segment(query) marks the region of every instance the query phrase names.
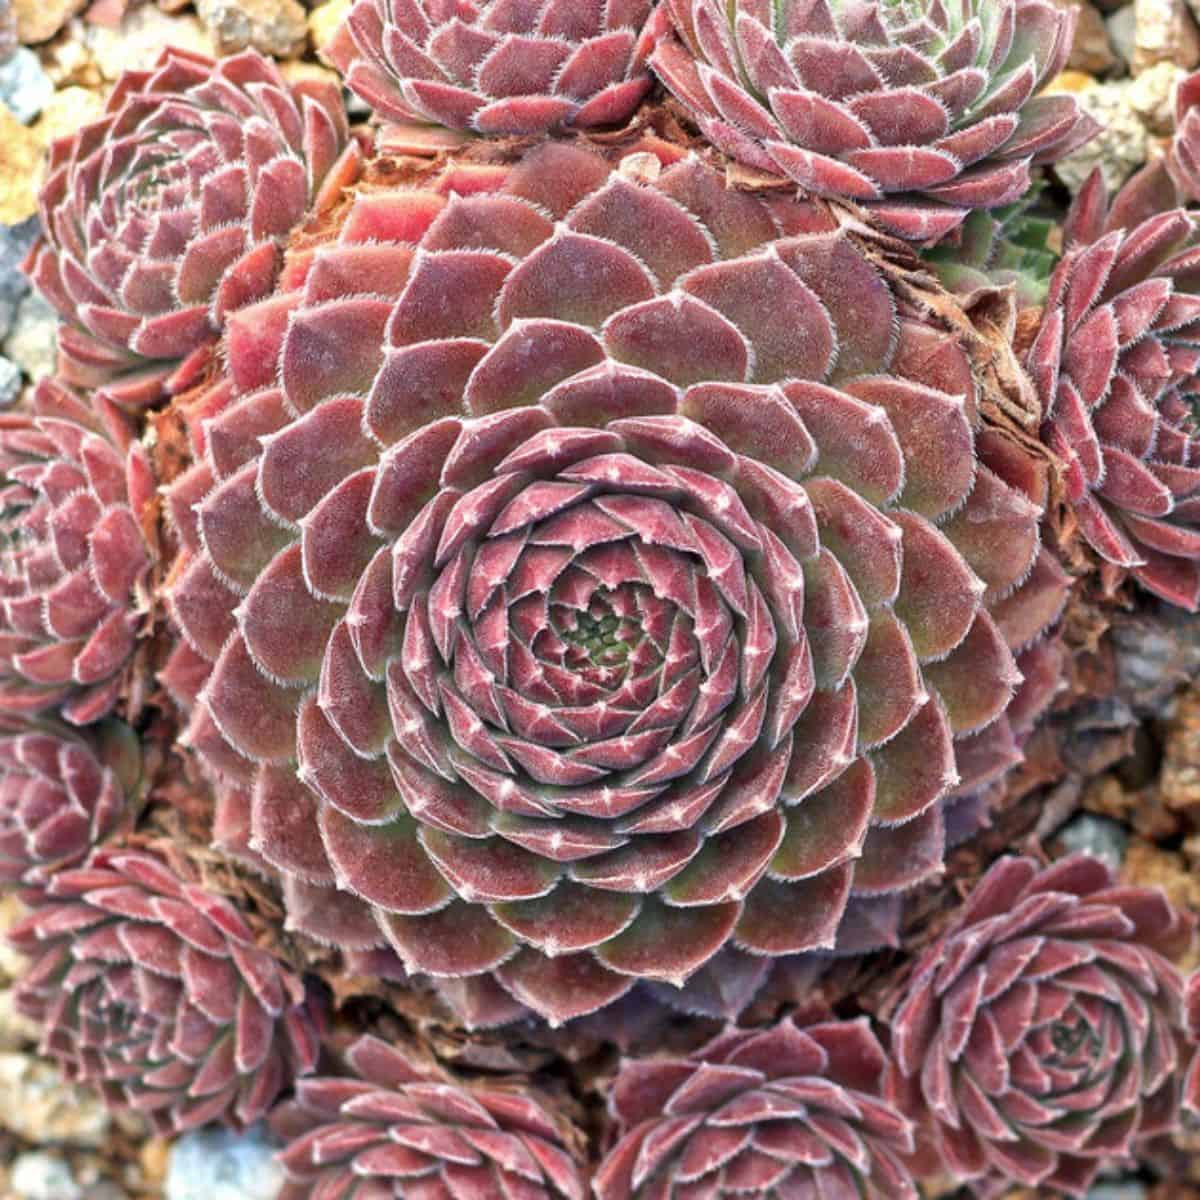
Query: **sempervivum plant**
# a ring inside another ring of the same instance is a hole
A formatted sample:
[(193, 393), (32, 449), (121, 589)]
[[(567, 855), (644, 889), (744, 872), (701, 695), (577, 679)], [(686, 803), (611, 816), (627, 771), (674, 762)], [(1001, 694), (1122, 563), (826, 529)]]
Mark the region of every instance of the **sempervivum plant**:
[(96, 851), (80, 868), (60, 871), (29, 898), (33, 910), (10, 931), (10, 941), (33, 961), (15, 991), (18, 1009), (43, 1025), (41, 1052), (55, 1060), (66, 1078), (95, 1087), (110, 1107), (144, 1113), (161, 1133), (176, 1131), (219, 1119), (242, 1125), (260, 1119), (295, 1077), (314, 1068), (319, 1046), (317, 1010), (300, 977), (256, 943), (254, 930), (230, 900), (212, 893), (156, 853), (115, 848)]
[(0, 882), (43, 883), (53, 871), (79, 863), (98, 843), (121, 826), (131, 809), (140, 774), (140, 757), (131, 730), (115, 721), (97, 729), (98, 743), (95, 747), (51, 727), (35, 728), (0, 738)]
[(1004, 714), (1018, 677), (1010, 647), (1038, 632), (1014, 587), (1035, 562), (1037, 510), (975, 461), (973, 372), (954, 340), (900, 307), (885, 277), (820, 206), (764, 201), (727, 189), (719, 173), (663, 144), (605, 159), (580, 147), (548, 142), (510, 163), (464, 161), (430, 169), (421, 185), (361, 193), (324, 246), (296, 256), (285, 293), (230, 318), (227, 376), (198, 404), (205, 461), (176, 484), (171, 501), (187, 552), (171, 596), (195, 686), (197, 660), (212, 660), (187, 736), (215, 774), (244, 784), (254, 848), (284, 876), (292, 926), (347, 948), (390, 943), (411, 972), (511, 996), (555, 1022), (601, 1008), (644, 979), (678, 989), (718, 955), (720, 981), (759, 976), (773, 957), (821, 948), (855, 949), (891, 938), (895, 896), (941, 866), (944, 804), (1009, 765), (1015, 748)]
[(630, 117), (652, 84), (646, 64), (651, 38), (644, 33), (654, 0), (389, 0), (356, 0), (325, 54), (344, 74), (347, 85), (381, 116), (402, 123), (414, 122), (491, 135), (535, 134), (571, 127), (582, 129), (621, 123)]
[(57, 709), (72, 723), (85, 724), (97, 720), (113, 707), (148, 604), (143, 587), (153, 557), (144, 526), (156, 489), (146, 454), (120, 419), (90, 406), (59, 381), (45, 380), (36, 389), (32, 414), (12, 414), (0, 419), (0, 469), (4, 476), (0, 522), (0, 712), (31, 713)]
[(638, 1060), (624, 1064), (614, 1084), (609, 1103), (619, 1140), (599, 1168), (594, 1185), (598, 1200), (686, 1200), (691, 1197), (721, 1198), (854, 1197), (863, 1200), (916, 1200), (918, 1193), (903, 1160), (914, 1150), (911, 1123), (880, 1096), (887, 1056), (864, 1020), (801, 1025), (787, 1019), (764, 1030), (732, 1028), (688, 1057)]
[(1146, 215), (1158, 197), (1149, 179), (1134, 180), (1109, 208), (1098, 171), (1081, 192), (1066, 225), (1069, 249), (1053, 275), (1040, 326), (1026, 361), (1043, 405), (1042, 438), (1059, 461), (1062, 493), (1080, 535), (1102, 560), (1130, 570), (1140, 584), (1166, 600), (1194, 611), (1200, 601), (1200, 441), (1197, 437), (1195, 398), (1200, 336), (1200, 256), (1193, 219), (1182, 209)]
[(344, 1053), (350, 1076), (308, 1078), (297, 1083), (296, 1099), (281, 1106), (272, 1118), (272, 1128), (286, 1143), (279, 1157), (288, 1175), (281, 1200), (329, 1197), (382, 1200), (397, 1196), (425, 1200), (490, 1200), (504, 1196), (528, 1200), (584, 1200), (586, 1189), (575, 1151), (581, 1135), (531, 1092), (494, 1082), (478, 1086), (463, 1085), (435, 1066), (373, 1036), (362, 1036)]
[(271, 61), (250, 50), (216, 63), (202, 56), (170, 48), (151, 71), (125, 72), (112, 92), (102, 118), (52, 145), (48, 177), (39, 198), (44, 236), (31, 252), (25, 270), (65, 320), (59, 334), (60, 371), (69, 382), (86, 387), (103, 386), (107, 396), (130, 405), (155, 402), (180, 361), (212, 342), (228, 312), (271, 293), (280, 261), (280, 243), (309, 213), (333, 199), (355, 171), (356, 155), (337, 85), (309, 81), (289, 87)]
[(1045, 0), (664, 0), (662, 14), (673, 31), (657, 47), (651, 64), (712, 143), (749, 166), (794, 180), (805, 192), (860, 201), (892, 232), (918, 240), (937, 239), (959, 224), (970, 210), (1011, 204), (1030, 187), (1030, 165), (1053, 161), (1088, 139), (1097, 128), (1068, 95), (1034, 95), (1066, 64), (1075, 31), (1076, 11)]
[(921, 1124), (927, 1145), (955, 1178), (974, 1181), (979, 1191), (1014, 1183), (1082, 1196), (1100, 1167), (1129, 1159), (1142, 1139), (1177, 1129), (1186, 1049), (1182, 1020), (1182, 981), (1166, 957), (1186, 948), (1194, 925), (1155, 890), (1121, 886), (1101, 861), (1077, 854), (1044, 869), (1027, 858), (1006, 858), (996, 863), (975, 888), (943, 937), (919, 961), (891, 1023), (897, 1103)]

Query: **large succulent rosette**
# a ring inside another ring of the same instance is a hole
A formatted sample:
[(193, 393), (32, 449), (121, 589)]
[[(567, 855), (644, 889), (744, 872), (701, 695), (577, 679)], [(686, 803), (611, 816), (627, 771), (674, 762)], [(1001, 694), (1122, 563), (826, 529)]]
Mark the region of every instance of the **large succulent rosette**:
[(488, 1200), (508, 1196), (531, 1200), (583, 1200), (587, 1192), (575, 1150), (581, 1136), (532, 1093), (495, 1083), (463, 1086), (438, 1068), (370, 1035), (357, 1039), (344, 1054), (350, 1076), (309, 1078), (298, 1082), (295, 1099), (281, 1106), (272, 1117), (272, 1129), (285, 1143), (279, 1157), (288, 1175), (280, 1200), (302, 1200), (318, 1196), (381, 1200), (399, 1196), (427, 1200)]
[(356, 0), (337, 34), (323, 51), (344, 75), (348, 87), (383, 117), (395, 122), (425, 124), (495, 136), (544, 133), (569, 128), (585, 129), (622, 123), (631, 116), (652, 85), (646, 61), (653, 42), (645, 31), (654, 0), (375, 0)]
[(973, 211), (1010, 204), (1029, 190), (1031, 165), (1054, 161), (1091, 137), (1097, 128), (1068, 95), (1035, 95), (1067, 63), (1077, 18), (1074, 8), (1037, 0), (664, 0), (661, 17), (669, 31), (656, 50), (651, 64), (714, 145), (753, 168), (793, 180), (808, 193), (862, 202), (892, 232), (921, 241), (941, 238)]
[(262, 1118), (284, 1088), (314, 1067), (319, 1049), (318, 1013), (299, 976), (256, 943), (254, 931), (229, 899), (213, 894), (154, 853), (117, 848), (97, 850), (81, 868), (59, 871), (31, 900), (34, 909), (9, 932), (12, 943), (33, 961), (16, 990), (16, 1007), (43, 1026), (41, 1052), (55, 1061), (66, 1079), (94, 1086), (112, 1109), (144, 1113), (160, 1133), (175, 1132), (219, 1119), (241, 1125)]
[(973, 1181), (977, 1190), (989, 1194), (1013, 1183), (1082, 1197), (1099, 1169), (1131, 1158), (1139, 1141), (1178, 1127), (1181, 1080), (1187, 1061), (1182, 1018), (1182, 979), (1166, 957), (1186, 946), (1194, 926), (1156, 890), (1121, 886), (1101, 861), (1078, 854), (1043, 869), (1027, 858), (1003, 858), (980, 880), (944, 936), (919, 961), (891, 1023), (897, 1104), (920, 1122), (927, 1147), (955, 1178)]
[(148, 604), (142, 590), (153, 554), (142, 525), (155, 494), (155, 485), (145, 452), (118, 419), (107, 420), (57, 380), (40, 383), (34, 398), (34, 415), (14, 414), (0, 418), (0, 469), (4, 477), (0, 518), (0, 710), (13, 715), (58, 709), (72, 723), (86, 724), (101, 718), (114, 704)]
[(912, 1124), (881, 1097), (887, 1056), (865, 1020), (798, 1025), (787, 1019), (763, 1030), (732, 1028), (686, 1058), (641, 1059), (623, 1064), (609, 1099), (618, 1141), (601, 1164), (594, 1183), (597, 1200), (688, 1200), (693, 1197), (763, 1200), (776, 1197), (856, 1197), (865, 1200), (917, 1200), (918, 1192), (903, 1160), (913, 1152)]
[(140, 758), (131, 731), (113, 721), (98, 731), (98, 745), (93, 746), (52, 728), (34, 728), (0, 738), (0, 883), (42, 884), (53, 871), (79, 863), (87, 853), (118, 828), (130, 811), (140, 773)]
[(153, 70), (125, 72), (112, 92), (103, 117), (51, 146), (48, 178), (39, 196), (43, 233), (24, 267), (64, 320), (59, 335), (60, 370), (67, 381), (87, 388), (102, 386), (109, 397), (131, 406), (155, 402), (180, 362), (212, 342), (229, 312), (271, 293), (280, 263), (280, 243), (308, 214), (335, 197), (354, 172), (357, 156), (337, 85), (317, 81), (288, 86), (274, 63), (251, 50), (216, 62), (180, 49), (167, 49)]
[(1040, 326), (1026, 362), (1043, 404), (1042, 438), (1061, 464), (1061, 492), (1080, 535), (1104, 562), (1128, 569), (1141, 585), (1171, 603), (1194, 610), (1200, 602), (1200, 452), (1195, 409), (1200, 348), (1200, 259), (1193, 218), (1181, 209), (1147, 215), (1158, 193), (1149, 176), (1132, 182), (1109, 209), (1098, 172), (1079, 195), (1067, 226), (1070, 247), (1053, 275)]
[(286, 293), (230, 318), (227, 379), (194, 401), (203, 462), (174, 486), (171, 505), (186, 549), (171, 596), (184, 643), (167, 674), (197, 699), (186, 738), (212, 772), (249, 795), (251, 844), (283, 876), (292, 927), (348, 949), (390, 944), (410, 972), (517, 1001), (556, 1022), (599, 1009), (646, 980), (673, 994), (754, 986), (775, 956), (877, 945), (893, 937), (898, 894), (941, 867), (945, 806), (1001, 773), (1017, 756), (1005, 711), (1019, 678), (1011, 648), (1029, 643), (1047, 618), (1043, 589), (1013, 590), (1040, 562), (1035, 507), (974, 461), (972, 369), (954, 340), (902, 309), (882, 273), (822, 208), (730, 192), (718, 172), (661, 144), (606, 160), (581, 148), (547, 143), (512, 163), (457, 161), (409, 188), (364, 190), (330, 243), (295, 257)]

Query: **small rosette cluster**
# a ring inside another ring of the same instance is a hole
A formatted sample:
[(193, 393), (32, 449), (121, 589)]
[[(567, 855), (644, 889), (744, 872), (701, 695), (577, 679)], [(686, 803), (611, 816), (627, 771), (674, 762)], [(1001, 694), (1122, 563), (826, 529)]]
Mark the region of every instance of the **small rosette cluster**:
[(1083, 1197), (1099, 1169), (1131, 1159), (1140, 1140), (1177, 1129), (1187, 1049), (1182, 1024), (1182, 980), (1167, 958), (1186, 947), (1194, 923), (1172, 907), (1160, 891), (1120, 886), (1103, 863), (1080, 854), (1043, 869), (1027, 858), (1003, 858), (982, 878), (947, 932), (920, 960), (891, 1024), (898, 1105), (919, 1121), (927, 1145), (945, 1170), (983, 1190), (1011, 1183)]
[(32, 911), (9, 932), (13, 945), (33, 961), (16, 990), (17, 1009), (43, 1025), (41, 1051), (56, 1062), (66, 1079), (94, 1087), (112, 1109), (142, 1112), (160, 1133), (172, 1133), (218, 1119), (243, 1125), (264, 1117), (280, 1092), (314, 1067), (319, 1049), (317, 1013), (300, 978), (257, 944), (251, 927), (231, 902), (182, 877), (155, 853), (114, 848), (97, 850), (82, 867), (58, 872), (32, 900)]
[(663, 14), (672, 30), (658, 45), (651, 64), (673, 94), (687, 107), (710, 142), (750, 167), (793, 180), (807, 193), (862, 202), (891, 232), (921, 241), (938, 239), (959, 224), (971, 210), (1006, 206), (1029, 190), (1031, 165), (1054, 161), (1091, 137), (1097, 127), (1068, 95), (1036, 95), (1067, 63), (1077, 18), (1074, 9), (1039, 0), (664, 0)]
[(132, 655), (146, 605), (141, 589), (153, 557), (142, 523), (155, 495), (155, 483), (143, 449), (118, 420), (107, 421), (65, 386), (46, 380), (36, 390), (33, 415), (8, 415), (0, 425), (0, 468), (4, 477), (0, 523), (0, 712), (29, 715), (55, 709), (74, 724), (88, 724), (107, 714), (117, 700), (123, 669)]
[(119, 826), (129, 807), (132, 778), (100, 758), (86, 743), (46, 728), (0, 737), (0, 883), (39, 884), (55, 870), (79, 863), (89, 851)]
[(509, 1196), (530, 1200), (584, 1200), (587, 1191), (580, 1165), (568, 1145), (577, 1145), (579, 1136), (532, 1094), (496, 1083), (469, 1087), (452, 1080), (447, 1074), (372, 1036), (362, 1036), (344, 1054), (350, 1076), (309, 1078), (298, 1082), (295, 1099), (279, 1107), (272, 1119), (273, 1131), (286, 1143), (279, 1156), (288, 1177), (281, 1200), (305, 1200), (309, 1197), (421, 1197), (425, 1200), (486, 1200)]
[(212, 342), (230, 311), (271, 294), (280, 264), (282, 240), (352, 176), (357, 158), (336, 84), (309, 81), (289, 87), (274, 63), (251, 50), (219, 61), (169, 48), (152, 71), (125, 72), (113, 90), (103, 117), (51, 146), (48, 178), (39, 196), (44, 235), (31, 252), (24, 269), (64, 319), (59, 332), (59, 368), (69, 384), (103, 388), (110, 398), (131, 406), (156, 402), (181, 361)]
[(1044, 442), (1060, 462), (1062, 493), (1079, 534), (1103, 561), (1128, 570), (1143, 587), (1172, 603), (1194, 611), (1200, 601), (1200, 450), (1195, 409), (1200, 348), (1200, 252), (1196, 245), (1194, 220), (1182, 208), (1137, 219), (1141, 190), (1135, 181), (1109, 210), (1098, 173), (1081, 192), (1067, 226), (1070, 247), (1052, 277), (1041, 324), (1026, 363), (1042, 402)]
[(855, 1197), (864, 1200), (916, 1200), (918, 1193), (904, 1161), (913, 1149), (912, 1125), (880, 1096), (887, 1057), (865, 1020), (800, 1026), (789, 1018), (766, 1030), (732, 1028), (687, 1058), (631, 1060), (618, 1073), (609, 1102), (619, 1140), (600, 1166), (594, 1184), (597, 1200), (684, 1200), (697, 1195), (716, 1200), (767, 1200), (771, 1197)]
[(325, 53), (342, 73), (348, 86), (379, 115), (393, 122), (426, 124), (492, 136), (525, 135), (620, 124), (628, 119), (652, 87), (646, 60), (652, 44), (646, 29), (654, 0), (377, 0), (356, 0)]
[(1012, 652), (1034, 639), (1061, 599), (1039, 552), (1036, 507), (975, 461), (973, 371), (952, 337), (902, 311), (885, 278), (822, 208), (731, 192), (718, 172), (663, 146), (606, 159), (581, 148), (550, 142), (507, 165), (450, 164), (414, 187), (361, 194), (330, 242), (295, 261), (292, 290), (230, 319), (227, 377), (199, 404), (202, 463), (174, 486), (170, 502), (186, 550), (170, 600), (184, 640), (167, 677), (197, 699), (186, 738), (225, 787), (248, 798), (250, 844), (283, 877), (292, 926), (343, 948), (390, 944), (410, 971), (480, 995), (509, 996), (556, 1023), (603, 1007), (646, 980), (673, 996), (685, 984), (754, 987), (774, 957), (818, 949), (853, 951), (891, 939), (899, 894), (941, 867), (947, 804), (984, 786), (1017, 757), (1006, 712), (1019, 677)]
[(1194, 1121), (1200, 1117), (1200, 972), (1194, 972), (1186, 981), (1184, 998), (1186, 1026), (1191, 1045), (1192, 1056), (1184, 1083), (1184, 1104), (1190, 1119)]

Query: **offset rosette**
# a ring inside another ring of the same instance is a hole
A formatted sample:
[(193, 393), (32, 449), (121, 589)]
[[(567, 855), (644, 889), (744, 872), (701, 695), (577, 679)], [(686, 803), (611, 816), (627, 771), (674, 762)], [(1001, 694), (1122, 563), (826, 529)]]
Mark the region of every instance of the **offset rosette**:
[(1161, 192), (1149, 186), (1154, 169), (1131, 182), (1109, 210), (1098, 171), (1078, 198), (1067, 224), (1069, 249), (1053, 275), (1040, 327), (1026, 363), (1041, 398), (1044, 420), (1041, 437), (1060, 462), (1062, 494), (1081, 536), (1103, 561), (1128, 569), (1141, 585), (1171, 603), (1194, 611), (1200, 601), (1200, 452), (1195, 409), (1200, 346), (1200, 250), (1194, 244), (1194, 219), (1181, 209), (1151, 214)]
[(272, 1117), (272, 1127), (285, 1144), (279, 1157), (288, 1175), (281, 1200), (302, 1200), (314, 1196), (426, 1197), (430, 1200), (487, 1200), (518, 1195), (526, 1200), (584, 1200), (587, 1191), (581, 1166), (569, 1146), (578, 1146), (582, 1136), (531, 1093), (508, 1087), (462, 1085), (444, 1072), (372, 1036), (362, 1036), (345, 1053), (349, 1077), (310, 1078), (297, 1082), (296, 1099), (281, 1106)]
[(1191, 1057), (1184, 1085), (1184, 1104), (1190, 1117), (1193, 1121), (1200, 1116), (1200, 972), (1195, 972), (1187, 979), (1185, 990), (1185, 1014), (1188, 1034), (1191, 1044)]
[(280, 264), (280, 242), (312, 212), (332, 200), (354, 172), (357, 157), (338, 88), (331, 83), (286, 84), (274, 63), (251, 50), (215, 63), (203, 56), (169, 48), (152, 71), (125, 72), (112, 92), (103, 117), (51, 147), (49, 174), (40, 197), (43, 236), (25, 263), (26, 272), (64, 318), (59, 335), (60, 370), (68, 383), (103, 388), (106, 395), (122, 404), (141, 405), (158, 401), (171, 374), (189, 354), (212, 343), (230, 311), (271, 294)]
[(347, 86), (381, 116), (394, 122), (427, 124), (493, 136), (531, 134), (620, 124), (628, 119), (651, 88), (651, 79), (646, 62), (651, 46), (650, 33), (644, 33), (654, 0), (548, 0), (533, 4), (520, 0), (356, 0), (343, 24), (324, 52), (345, 77)]
[(1169, 172), (1184, 201), (1200, 199), (1200, 71), (1181, 80), (1175, 94), (1175, 133), (1165, 158)]
[(34, 884), (43, 883), (54, 871), (79, 863), (87, 853), (118, 828), (130, 809), (140, 774), (140, 758), (133, 732), (113, 721), (99, 731), (101, 740), (95, 751), (86, 743), (47, 727), (0, 738), (0, 882)]
[(787, 1019), (766, 1030), (732, 1028), (685, 1059), (648, 1059), (626, 1062), (616, 1078), (609, 1102), (619, 1140), (600, 1166), (594, 1183), (598, 1200), (684, 1200), (695, 1195), (713, 1198), (860, 1197), (864, 1200), (917, 1200), (918, 1193), (903, 1159), (913, 1152), (912, 1124), (880, 1096), (887, 1056), (865, 1020), (799, 1026)]
[(1036, 95), (1067, 64), (1078, 14), (1047, 0), (759, 0), (664, 0), (662, 15), (669, 32), (653, 54), (652, 66), (714, 145), (753, 168), (792, 179), (807, 193), (861, 202), (889, 231), (921, 241), (941, 238), (974, 210), (996, 208), (1017, 200), (1030, 188), (1029, 166), (1056, 160), (1089, 139), (1098, 128), (1069, 95)]
[(57, 381), (44, 381), (36, 391), (34, 416), (12, 415), (0, 423), (0, 462), (5, 478), (0, 526), (0, 709), (15, 715), (57, 709), (71, 723), (86, 724), (101, 718), (116, 703), (123, 669), (132, 654), (147, 606), (142, 590), (153, 556), (142, 525), (154, 497), (155, 485), (145, 452), (119, 420), (102, 422), (90, 406)]
[(1037, 509), (974, 461), (972, 370), (953, 340), (901, 311), (884, 277), (822, 209), (738, 194), (698, 160), (633, 152), (617, 167), (580, 148), (547, 143), (510, 167), (451, 165), (417, 188), (362, 194), (332, 242), (296, 263), (295, 289), (230, 320), (227, 378), (201, 403), (203, 464), (175, 485), (171, 506), (186, 546), (171, 601), (188, 648), (172, 664), (177, 683), (212, 661), (187, 733), (206, 765), (251, 796), (251, 845), (284, 876), (293, 926), (345, 947), (390, 943), (411, 972), (505, 991), (555, 1022), (603, 1007), (641, 980), (718, 991), (737, 978), (752, 992), (773, 957), (821, 948), (857, 949), (892, 937), (897, 894), (941, 867), (944, 804), (997, 776), (1017, 757), (1005, 712), (1019, 677), (1010, 647), (1028, 643), (1044, 620), (1014, 589), (1038, 561)]
[(144, 1113), (159, 1133), (176, 1132), (219, 1119), (243, 1126), (264, 1116), (281, 1091), (314, 1067), (319, 1049), (317, 1013), (300, 978), (256, 943), (254, 932), (233, 904), (177, 872), (156, 854), (115, 848), (97, 851), (78, 869), (59, 871), (32, 900), (34, 910), (10, 931), (10, 941), (33, 962), (15, 990), (18, 1010), (43, 1025), (41, 1052), (54, 1060), (66, 1079), (95, 1087), (110, 1108)]
[(1083, 1197), (1099, 1169), (1131, 1158), (1140, 1140), (1177, 1129), (1186, 1050), (1182, 1019), (1182, 980), (1167, 958), (1187, 947), (1194, 925), (1158, 891), (1120, 886), (1102, 862), (1079, 854), (1042, 869), (1029, 858), (1002, 858), (980, 881), (948, 931), (920, 960), (891, 1023), (898, 1106), (920, 1122), (927, 1144), (954, 1178), (973, 1181), (980, 1192), (1016, 1184)]

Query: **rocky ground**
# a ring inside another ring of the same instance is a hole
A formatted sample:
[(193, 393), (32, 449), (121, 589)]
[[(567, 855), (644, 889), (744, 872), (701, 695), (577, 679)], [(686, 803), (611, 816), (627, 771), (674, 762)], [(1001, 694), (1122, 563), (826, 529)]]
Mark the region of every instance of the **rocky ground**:
[[(1000, 845), (1014, 846), (1034, 832), (1109, 859), (1129, 883), (1162, 884), (1177, 901), (1200, 913), (1200, 682), (1200, 625), (1193, 619), (1141, 614), (1109, 627), (1077, 630), (1078, 655), (1042, 760), (1035, 755), (994, 829)], [(286, 76), (331, 75), (319, 50), (339, 22), (347, 0), (312, 4), (296, 0), (0, 0), (0, 58), (0, 113), (0, 408), (14, 404), (30, 384), (54, 368), (54, 317), (46, 304), (29, 292), (17, 266), (36, 234), (36, 200), (47, 145), (98, 115), (121, 69), (148, 66), (167, 43), (219, 55), (251, 46), (278, 59)], [(0, 942), (0, 1200), (193, 1200), (270, 1200), (280, 1181), (268, 1147), (255, 1130), (245, 1136), (205, 1131), (171, 1144), (149, 1137), (137, 1121), (111, 1118), (91, 1096), (60, 1083), (54, 1070), (34, 1055), (35, 1032), (12, 1008), (9, 990), (20, 963)], [(1163, 149), (1174, 84), (1200, 64), (1200, 0), (1055, 0), (1081, 8), (1080, 34), (1070, 67), (1053, 86), (1071, 92), (1108, 127), (1105, 134), (1055, 168), (1059, 181), (1073, 190), (1098, 162), (1113, 187)], [(1095, 1188), (1089, 1200), (1183, 1200), (1200, 1196), (1200, 1134), (1191, 1146), (1163, 1147), (1163, 1167), (1177, 1182), (1153, 1185), (1132, 1177), (1110, 1180)], [(0, 933), (16, 918), (15, 901), (0, 901)]]

